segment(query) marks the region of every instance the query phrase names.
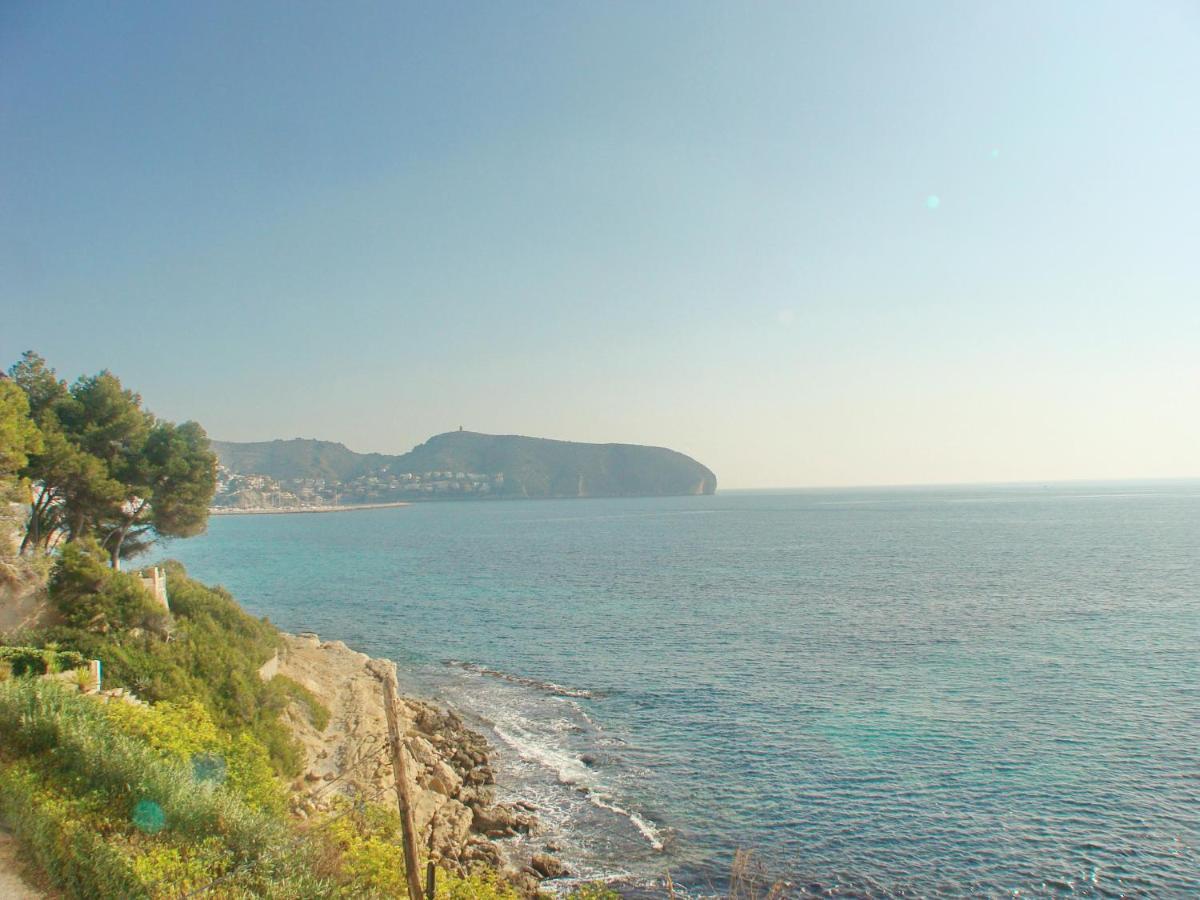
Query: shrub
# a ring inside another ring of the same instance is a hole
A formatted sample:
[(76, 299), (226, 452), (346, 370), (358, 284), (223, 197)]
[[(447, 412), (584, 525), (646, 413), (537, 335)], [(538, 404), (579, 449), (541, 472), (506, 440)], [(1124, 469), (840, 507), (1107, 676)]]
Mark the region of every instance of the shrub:
[[(405, 897), (407, 893), (405, 869), (398, 814), (390, 807), (370, 802), (353, 805), (348, 800), (339, 799), (335, 804), (325, 831), (326, 839), (334, 845), (338, 862), (338, 880), (344, 897)], [(439, 869), (435, 877), (436, 897), (440, 900), (519, 900), (519, 894), (494, 871), (483, 869), (464, 876)], [(424, 882), (426, 868), (422, 865), (421, 875)]]
[(70, 896), (81, 897), (93, 896), (137, 898), (148, 896), (126, 862), (110, 843), (104, 839), (104, 832), (94, 815), (87, 815), (78, 803), (72, 804), (48, 788), (45, 779), (27, 764), (0, 765), (0, 815), (29, 850), (33, 860), (53, 882)]
[(104, 633), (112, 629), (148, 628), (157, 631), (165, 630), (169, 615), (143, 586), (135, 575), (114, 571), (108, 567), (104, 553), (94, 539), (67, 543), (62, 552), (50, 580), (50, 594), (68, 626)]
[(38, 675), (86, 667), (89, 661), (80, 653), (70, 650), (62, 651), (52, 644), (46, 647), (0, 646), (0, 662), (6, 665), (10, 674), (15, 676), (28, 675)]
[(440, 900), (519, 900), (520, 896), (513, 887), (501, 879), (497, 873), (491, 870), (479, 870), (466, 876), (462, 876), (439, 870), (436, 880), (436, 897)]
[(104, 710), (121, 732), (139, 739), (165, 756), (190, 766), (195, 779), (202, 783), (224, 786), (254, 808), (282, 814), (285, 804), (284, 792), (277, 781), (266, 747), (249, 733), (233, 735), (218, 728), (204, 705), (194, 699), (176, 704), (164, 701), (152, 706), (139, 706), (127, 704), (108, 704)]
[(46, 647), (51, 641), (103, 662), (106, 685), (125, 687), (147, 701), (201, 702), (218, 728), (235, 734), (247, 732), (266, 748), (276, 772), (290, 777), (300, 773), (302, 752), (278, 715), (295, 696), (305, 700), (315, 721), (328, 712), (310, 695), (306, 698), (282, 684), (263, 683), (256, 671), (277, 649), (281, 640), (274, 626), (246, 614), (224, 589), (207, 587), (189, 579), (182, 566), (169, 562), (166, 567), (173, 621), (170, 642), (161, 638), (165, 625), (156, 629), (120, 627), (98, 629), (91, 625), (101, 613), (104, 622), (129, 624), (138, 617), (113, 607), (113, 596), (126, 596), (117, 583), (130, 578), (144, 599), (150, 596), (133, 577), (111, 572), (95, 555), (94, 549), (65, 552), (52, 581), (51, 595), (60, 608), (73, 610), (67, 625), (42, 631), (37, 637)]
[(569, 900), (620, 900), (620, 894), (599, 881), (580, 885), (573, 890), (568, 896)]
[[(0, 768), (0, 811), (49, 876), (71, 896), (178, 897), (181, 880), (196, 885), (234, 871), (228, 886), (251, 896), (309, 897), (328, 896), (333, 886), (313, 876), (304, 847), (281, 818), (246, 805), (232, 789), (197, 778), (195, 767), (123, 729), (120, 715), (51, 681), (16, 679), (0, 684), (0, 751), (9, 762)], [(159, 722), (127, 717), (124, 726), (171, 741), (158, 729), (180, 719), (167, 711)], [(206, 736), (203, 724), (191, 737), (202, 744)]]
[(310, 691), (301, 684), (286, 676), (276, 675), (268, 684), (269, 693), (281, 693), (285, 706), (288, 701), (294, 701), (306, 708), (309, 720), (316, 730), (323, 732), (329, 724), (330, 713), (327, 707)]

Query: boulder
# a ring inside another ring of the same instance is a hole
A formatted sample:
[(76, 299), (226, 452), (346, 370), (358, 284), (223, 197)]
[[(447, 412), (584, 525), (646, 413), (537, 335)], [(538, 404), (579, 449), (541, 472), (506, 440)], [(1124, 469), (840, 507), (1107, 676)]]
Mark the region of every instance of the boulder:
[(474, 830), (491, 837), (500, 837), (511, 836), (518, 833), (527, 833), (536, 825), (536, 820), (531, 817), (522, 815), (503, 805), (489, 807), (476, 806), (472, 808)]
[(551, 879), (565, 876), (569, 874), (568, 870), (564, 864), (557, 858), (545, 853), (533, 854), (529, 866), (543, 878)]

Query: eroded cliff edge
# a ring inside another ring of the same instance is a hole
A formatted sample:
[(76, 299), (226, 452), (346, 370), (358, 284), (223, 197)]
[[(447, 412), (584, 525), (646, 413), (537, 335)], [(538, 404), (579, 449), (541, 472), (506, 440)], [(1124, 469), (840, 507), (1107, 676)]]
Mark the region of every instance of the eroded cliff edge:
[[(428, 841), (432, 825), (432, 855), (440, 866), (463, 873), (480, 864), (495, 868), (526, 894), (536, 893), (540, 877), (561, 873), (554, 859), (540, 853), (532, 860), (510, 858), (499, 839), (536, 830), (539, 824), (529, 810), (495, 802), (495, 777), (488, 759), (488, 745), (484, 737), (466, 727), (456, 714), (406, 696), (400, 702), (400, 718), (409, 726), (405, 738), (416, 829), (423, 844)], [(340, 641), (323, 641), (314, 634), (285, 635), (276, 670), (307, 688), (327, 706), (330, 714), (326, 728), (318, 729), (298, 703), (285, 712), (285, 720), (306, 752), (305, 773), (292, 784), (292, 810), (301, 819), (328, 810), (335, 795), (352, 797), (380, 795), (379, 802), (394, 802), (393, 776), (386, 748), (387, 729), (380, 679), (394, 664), (353, 650)]]

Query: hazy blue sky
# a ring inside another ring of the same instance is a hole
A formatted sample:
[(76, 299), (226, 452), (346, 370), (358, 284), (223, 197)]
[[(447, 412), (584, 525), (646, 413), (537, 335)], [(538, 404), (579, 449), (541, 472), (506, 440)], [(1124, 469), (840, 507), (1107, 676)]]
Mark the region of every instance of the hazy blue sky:
[(35, 347), (68, 376), (111, 367), (167, 418), (197, 418), (218, 438), (325, 437), (361, 450), (399, 451), (449, 428), (669, 445), (699, 457), (727, 487), (1200, 475), (1200, 5), (1194, 2), (702, 3), (17, 3), (0, 4), (0, 359)]

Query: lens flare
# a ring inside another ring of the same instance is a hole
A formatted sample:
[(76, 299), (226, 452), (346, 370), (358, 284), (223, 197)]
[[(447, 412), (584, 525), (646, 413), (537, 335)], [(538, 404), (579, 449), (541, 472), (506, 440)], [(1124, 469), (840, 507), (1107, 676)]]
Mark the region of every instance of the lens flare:
[(224, 758), (218, 754), (205, 753), (193, 755), (192, 761), (193, 776), (198, 783), (222, 784), (225, 780), (227, 768)]
[(165, 827), (165, 815), (160, 805), (151, 800), (144, 799), (137, 802), (133, 810), (132, 821), (135, 827), (148, 834), (156, 834)]
[(940, 205), (940, 197), (937, 195), (929, 195), (925, 202), (926, 207), (931, 210), (936, 210)]

